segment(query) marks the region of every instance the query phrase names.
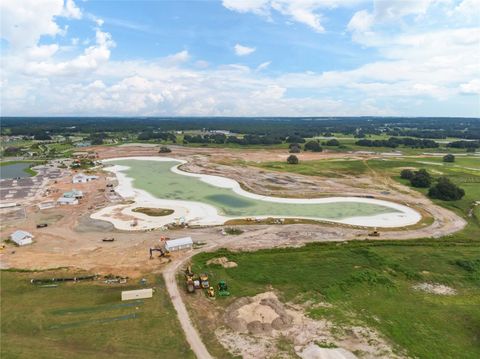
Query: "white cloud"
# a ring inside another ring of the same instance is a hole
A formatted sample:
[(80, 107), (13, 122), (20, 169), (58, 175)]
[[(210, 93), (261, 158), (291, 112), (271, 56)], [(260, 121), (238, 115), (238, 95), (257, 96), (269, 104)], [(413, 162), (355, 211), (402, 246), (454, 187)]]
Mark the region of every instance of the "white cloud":
[(323, 16), (318, 10), (325, 9), (330, 9), (338, 7), (348, 7), (364, 1), (365, 0), (222, 0), (223, 6), (230, 10), (242, 13), (246, 13), (250, 12), (264, 17), (270, 20), (272, 12), (277, 12), (282, 15), (287, 17), (295, 22), (301, 23), (308, 26), (314, 30), (321, 33), (325, 31), (322, 21)]
[(10, 47), (17, 50), (36, 45), (41, 35), (48, 35), (53, 37), (62, 33), (62, 30), (55, 21), (55, 17), (61, 16), (69, 18), (77, 18), (81, 17), (81, 13), (72, 0), (67, 1), (65, 4), (63, 0), (22, 0), (22, 4), (19, 4), (18, 0), (2, 0), (0, 3), (0, 11), (2, 15), (1, 28), (1, 37), (8, 41)]
[(369, 31), (374, 21), (374, 16), (367, 11), (366, 10), (363, 10), (356, 12), (348, 24), (347, 27), (348, 30), (354, 32), (364, 32)]
[(468, 82), (469, 83), (464, 83), (460, 85), (460, 89), (461, 93), (466, 94), (473, 94), (480, 95), (480, 79), (475, 79)]
[(257, 50), (255, 49), (257, 48), (244, 46), (237, 43), (234, 47), (235, 54), (239, 56), (244, 56), (249, 55)]
[(190, 56), (188, 50), (184, 50), (169, 56), (161, 60), (166, 64), (174, 66), (185, 62), (189, 60)]
[(261, 71), (268, 68), (270, 66), (271, 62), (272, 61), (262, 62), (258, 67), (257, 65), (256, 71)]

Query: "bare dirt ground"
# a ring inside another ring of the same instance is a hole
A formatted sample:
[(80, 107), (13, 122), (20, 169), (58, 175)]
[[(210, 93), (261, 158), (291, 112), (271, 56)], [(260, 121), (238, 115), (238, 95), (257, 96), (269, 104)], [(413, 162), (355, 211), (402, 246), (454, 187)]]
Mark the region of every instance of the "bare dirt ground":
[[(85, 192), (85, 198), (76, 206), (64, 206), (40, 211), (34, 203), (26, 208), (26, 218), (15, 216), (6, 211), (1, 213), (1, 235), (4, 240), (15, 229), (24, 229), (35, 235), (35, 245), (19, 248), (8, 246), (2, 253), (2, 266), (35, 269), (64, 266), (72, 266), (103, 273), (114, 272), (124, 275), (139, 275), (156, 267), (156, 262), (148, 259), (148, 248), (156, 243), (160, 235), (172, 237), (191, 236), (196, 240), (204, 242), (217, 242), (230, 249), (247, 250), (283, 246), (300, 246), (307, 242), (324, 241), (341, 241), (367, 238), (368, 229), (326, 224), (249, 225), (239, 226), (245, 232), (237, 236), (222, 236), (220, 228), (215, 227), (156, 232), (123, 232), (113, 229), (109, 223), (90, 219), (89, 215), (96, 210), (112, 204), (106, 196), (108, 174), (99, 171), (100, 179), (84, 184), (72, 184), (70, 175), (49, 183), (50, 195), (35, 199), (37, 202), (55, 200), (64, 192), (74, 188)], [(202, 148), (191, 148), (172, 146), (173, 151), (169, 156), (188, 160), (185, 170), (226, 176), (236, 179), (246, 188), (256, 193), (296, 197), (309, 194), (319, 196), (323, 194), (360, 195), (370, 195), (407, 204), (428, 212), (434, 219), (433, 224), (408, 230), (401, 229), (382, 232), (380, 239), (407, 239), (425, 237), (438, 237), (460, 230), (465, 224), (464, 220), (453, 213), (431, 203), (427, 198), (387, 178), (372, 173), (364, 177), (340, 181), (318, 177), (265, 171), (253, 167), (228, 165), (235, 159), (264, 160), (273, 160), (285, 157), (286, 150), (242, 150)], [(158, 147), (127, 146), (123, 147), (95, 147), (100, 158), (139, 156), (158, 156)], [(350, 154), (301, 153), (310, 159), (346, 156)], [(283, 191), (273, 191), (267, 186), (274, 180)], [(105, 243), (100, 240), (108, 235), (115, 237), (115, 242)], [(36, 224), (45, 222), (50, 224), (47, 228), (37, 229)], [(390, 192), (388, 196), (381, 194), (386, 191)], [(302, 188), (301, 194), (297, 188)]]

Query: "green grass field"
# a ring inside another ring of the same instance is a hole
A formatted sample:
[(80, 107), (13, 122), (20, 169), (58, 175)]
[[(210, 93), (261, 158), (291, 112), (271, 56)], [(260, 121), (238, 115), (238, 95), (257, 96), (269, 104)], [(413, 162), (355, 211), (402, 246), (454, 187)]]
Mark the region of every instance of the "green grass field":
[[(310, 310), (308, 314), (314, 318), (328, 318), (339, 324), (360, 324), (375, 328), (394, 343), (405, 349), (411, 356), (421, 358), (476, 358), (480, 356), (480, 247), (479, 241), (468, 243), (463, 242), (446, 244), (436, 240), (401, 242), (353, 242), (340, 245), (334, 244), (313, 244), (294, 249), (275, 249), (244, 253), (231, 253), (225, 250), (214, 253), (205, 253), (194, 256), (194, 272), (210, 272), (211, 278), (227, 280), (232, 297), (226, 298), (217, 298), (217, 303), (225, 306), (237, 297), (254, 295), (267, 290), (271, 286), (280, 293), (284, 300), (301, 302), (308, 300), (328, 302), (334, 306), (330, 308), (320, 307)], [(413, 285), (424, 282), (441, 283), (457, 289), (457, 296), (442, 296), (421, 292), (413, 289)], [(204, 265), (210, 258), (224, 256), (238, 263), (238, 268), (226, 269), (218, 265)]]
[[(51, 272), (43, 272), (39, 273), (27, 272), (1, 271), (1, 278), (1, 357), (6, 358), (149, 358), (194, 358), (176, 318), (176, 314), (167, 294), (162, 278), (152, 276), (148, 286), (155, 286), (156, 290), (153, 298), (135, 302), (130, 301), (122, 302), (119, 297), (122, 289), (137, 289), (141, 285), (129, 284), (124, 285), (114, 284), (109, 286), (95, 282), (63, 283), (55, 288), (43, 288), (29, 283), (30, 278), (36, 277), (49, 278), (56, 275)], [(70, 277), (72, 274), (62, 274)]]

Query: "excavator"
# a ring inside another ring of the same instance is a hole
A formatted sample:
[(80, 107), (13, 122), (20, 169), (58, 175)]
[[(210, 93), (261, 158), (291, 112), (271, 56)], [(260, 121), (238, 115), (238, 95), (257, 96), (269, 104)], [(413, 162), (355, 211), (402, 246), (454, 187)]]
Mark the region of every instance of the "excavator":
[(155, 252), (155, 251), (160, 253), (159, 256), (160, 257), (164, 257), (168, 258), (171, 256), (170, 252), (164, 249), (163, 250), (160, 246), (156, 246), (154, 247), (149, 249), (150, 257), (150, 259), (153, 259), (153, 252)]

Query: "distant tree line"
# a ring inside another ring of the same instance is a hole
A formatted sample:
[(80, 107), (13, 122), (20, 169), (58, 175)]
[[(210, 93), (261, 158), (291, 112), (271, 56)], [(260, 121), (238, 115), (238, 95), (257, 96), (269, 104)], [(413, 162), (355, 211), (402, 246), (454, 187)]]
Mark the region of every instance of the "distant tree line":
[(356, 145), (368, 147), (386, 147), (395, 148), (401, 145), (408, 147), (415, 148), (438, 148), (439, 144), (433, 140), (427, 139), (403, 138), (391, 137), (386, 140), (376, 140), (362, 139), (355, 142)]
[[(2, 125), (1, 134), (34, 136), (41, 133), (45, 133), (49, 135), (106, 132), (142, 133), (152, 131), (163, 132), (195, 130), (223, 130), (237, 133), (255, 135), (260, 137), (267, 136), (271, 138), (284, 138), (296, 136), (303, 138), (310, 138), (322, 135), (329, 136), (333, 133), (341, 133), (359, 138), (363, 138), (369, 135), (387, 134), (391, 136), (403, 136), (417, 138), (437, 139), (451, 137), (466, 139), (480, 139), (480, 118), (408, 118), (374, 117), (302, 118), (281, 117), (275, 118), (231, 118), (220, 117), (188, 118), (184, 117), (170, 118), (117, 118), (101, 117), (77, 118), (73, 117), (63, 118), (21, 117), (1, 117)], [(290, 141), (301, 143), (296, 139), (291, 137)]]

